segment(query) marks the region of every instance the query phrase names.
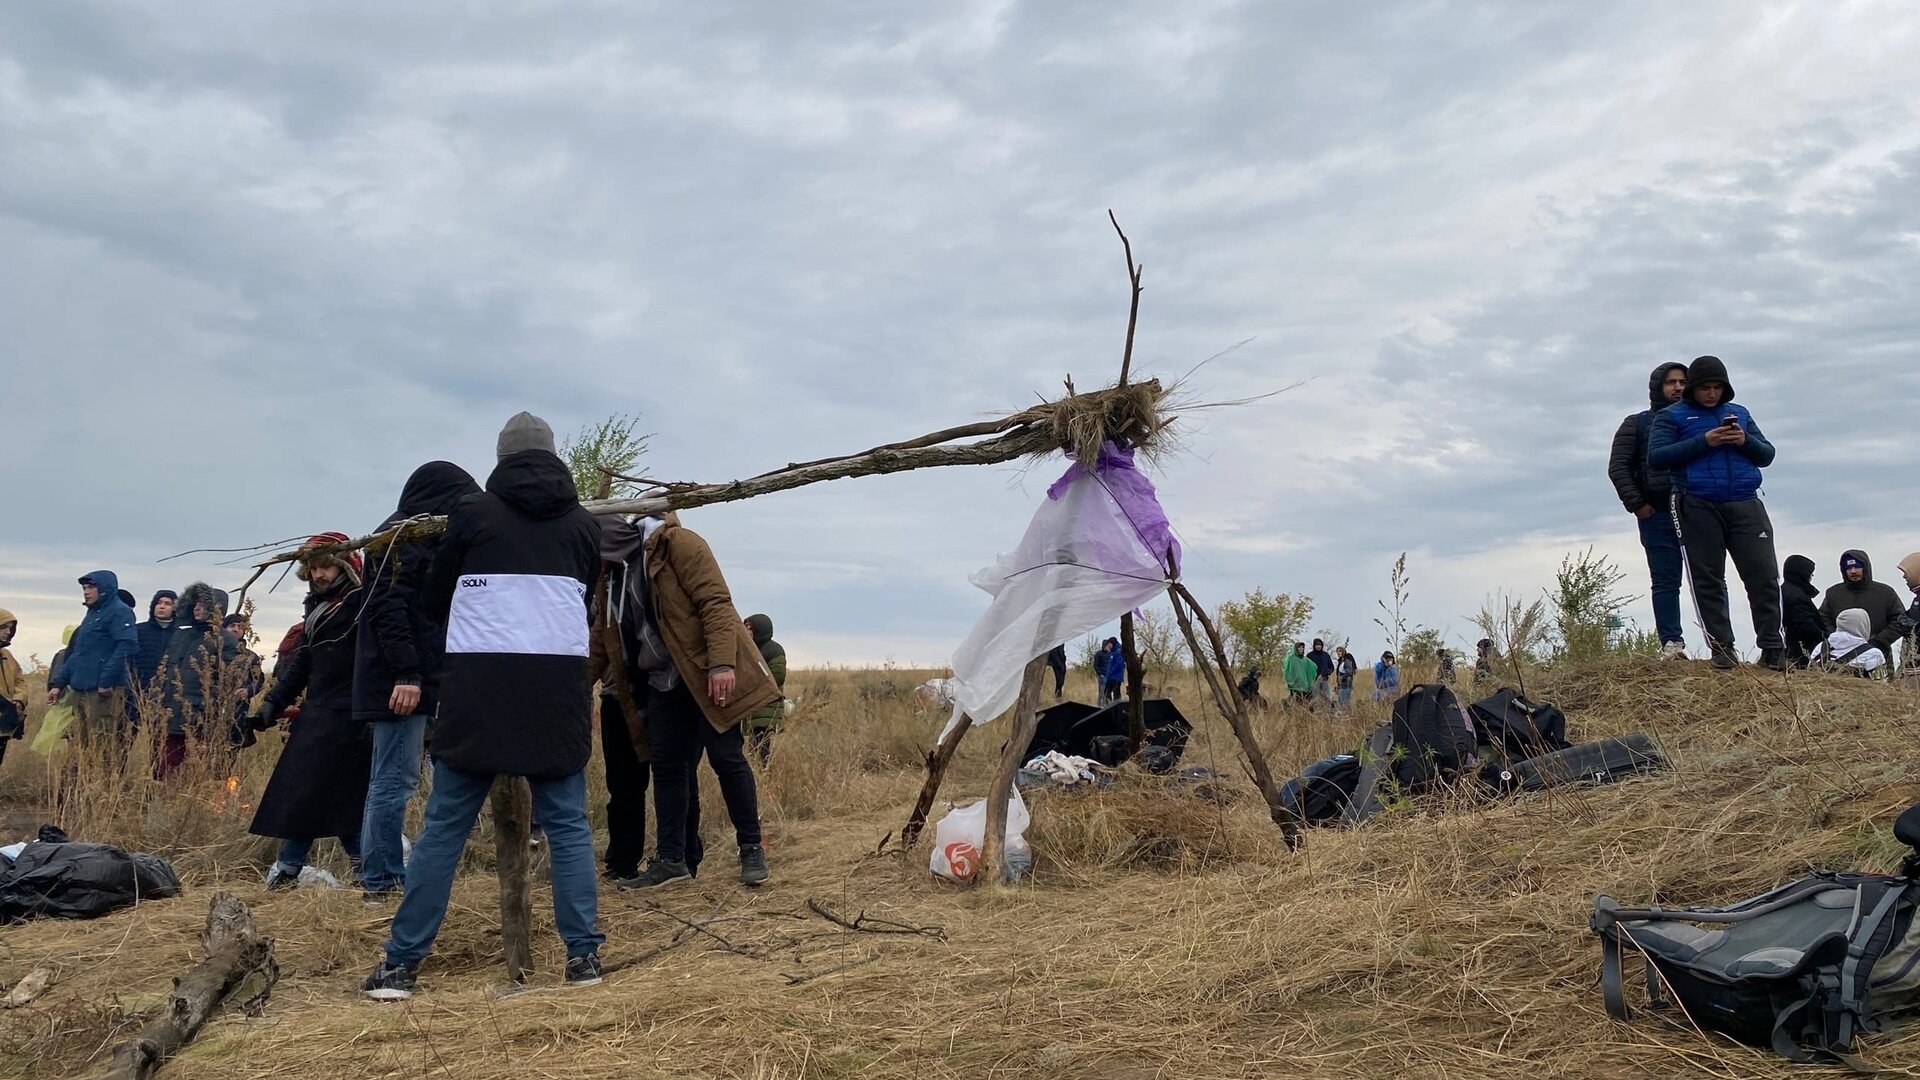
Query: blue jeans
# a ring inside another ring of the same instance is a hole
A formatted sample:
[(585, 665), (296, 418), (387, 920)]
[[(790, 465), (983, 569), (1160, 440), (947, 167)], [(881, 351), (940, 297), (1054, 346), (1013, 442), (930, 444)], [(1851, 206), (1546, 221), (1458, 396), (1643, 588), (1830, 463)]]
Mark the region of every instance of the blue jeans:
[[(275, 865), (285, 875), (296, 877), (308, 863), (315, 838), (301, 839), (287, 839), (283, 843)], [(343, 850), (356, 870), (361, 866), (359, 837), (339, 837), (339, 841)]]
[(419, 786), (426, 720), (424, 714), (376, 721), (370, 724), (373, 740), (370, 780), (364, 809), (361, 838), (363, 884), (368, 891), (384, 891), (401, 887), (405, 884), (405, 856), (402, 836), (407, 805)]
[(1681, 611), (1680, 592), (1683, 581), (1683, 550), (1672, 516), (1665, 508), (1656, 508), (1656, 512), (1638, 522), (1640, 538), (1646, 553), (1651, 579), (1652, 603), (1658, 637), (1662, 643), (1683, 642), (1685, 637)]
[(1352, 687), (1349, 685), (1342, 685), (1337, 688), (1337, 707), (1344, 709), (1350, 707), (1352, 699)]
[[(430, 950), (446, 911), (458, 862), (482, 806), (486, 803), (495, 777), (461, 772), (435, 759), (433, 785), (428, 800), (423, 830), (414, 846), (403, 899), (395, 915), (385, 950), (389, 965), (417, 965)], [(549, 847), (555, 923), (570, 959), (595, 953), (605, 937), (596, 931), (597, 893), (592, 836), (586, 816), (586, 783), (583, 771), (562, 779), (530, 780), (534, 818), (544, 826)]]

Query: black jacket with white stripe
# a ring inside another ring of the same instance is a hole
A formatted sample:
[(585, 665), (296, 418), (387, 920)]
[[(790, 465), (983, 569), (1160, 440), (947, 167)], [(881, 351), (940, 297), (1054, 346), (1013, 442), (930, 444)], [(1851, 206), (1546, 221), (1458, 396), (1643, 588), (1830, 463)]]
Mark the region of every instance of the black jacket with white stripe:
[(576, 488), (565, 465), (552, 452), (531, 449), (501, 459), (481, 493), (463, 498), (451, 514), (448, 530), (428, 570), (422, 593), (423, 610), (447, 626), (444, 675), (432, 749), (434, 756), (461, 772), (549, 779), (567, 777), (585, 768), (591, 753), (591, 688), (588, 670), (589, 602), (599, 569), (599, 522), (579, 505)]

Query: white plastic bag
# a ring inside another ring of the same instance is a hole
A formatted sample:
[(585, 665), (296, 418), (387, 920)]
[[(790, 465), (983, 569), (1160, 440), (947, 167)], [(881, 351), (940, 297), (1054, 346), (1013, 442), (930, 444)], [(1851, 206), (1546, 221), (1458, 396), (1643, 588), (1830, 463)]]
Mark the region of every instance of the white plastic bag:
[(308, 864), (302, 868), (296, 880), (297, 886), (304, 888), (317, 888), (340, 889), (345, 887), (343, 882), (336, 876), (325, 870)]
[[(970, 883), (978, 876), (986, 825), (986, 803), (984, 799), (951, 810), (936, 826), (929, 868), (934, 874), (956, 882)], [(1008, 881), (1017, 881), (1032, 864), (1031, 850), (1024, 838), (1024, 831), (1030, 823), (1030, 814), (1017, 788), (1011, 791), (1008, 807), (1005, 846), (1005, 876)]]

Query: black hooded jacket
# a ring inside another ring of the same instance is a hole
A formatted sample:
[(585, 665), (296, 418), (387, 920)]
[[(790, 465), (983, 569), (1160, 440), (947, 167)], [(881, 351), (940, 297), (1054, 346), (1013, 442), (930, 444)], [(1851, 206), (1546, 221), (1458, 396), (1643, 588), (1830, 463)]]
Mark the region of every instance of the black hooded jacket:
[(1608, 474), (1625, 509), (1630, 513), (1637, 513), (1641, 507), (1651, 505), (1657, 510), (1667, 507), (1671, 490), (1670, 478), (1666, 471), (1652, 469), (1647, 462), (1648, 443), (1654, 415), (1667, 406), (1662, 385), (1668, 373), (1677, 368), (1684, 373), (1688, 369), (1685, 363), (1669, 362), (1654, 369), (1649, 379), (1649, 410), (1629, 415), (1624, 419), (1614, 435), (1609, 456)]
[(1846, 581), (1843, 568), (1841, 581), (1828, 589), (1819, 607), (1819, 613), (1826, 627), (1833, 627), (1838, 614), (1857, 607), (1867, 613), (1871, 628), (1870, 638), (1883, 648), (1899, 638), (1895, 624), (1905, 614), (1907, 606), (1892, 586), (1874, 580), (1871, 562), (1864, 550), (1853, 549), (1843, 553), (1842, 560), (1850, 556), (1858, 559), (1865, 568), (1863, 580), (1857, 583)]
[[(229, 598), (228, 593), (197, 581), (181, 592), (163, 658), (154, 675), (161, 683), (169, 734), (180, 735), (192, 731), (198, 738), (224, 737), (233, 718), (233, 702), (221, 709), (207, 699), (208, 692), (219, 684), (223, 673), (240, 661), (240, 645), (236, 638), (221, 629)], [(228, 678), (230, 687), (238, 690), (252, 675), (234, 670)], [(205, 619), (195, 618), (195, 607), (204, 603), (207, 609)]]
[(434, 737), (434, 755), (451, 767), (469, 773), (555, 779), (583, 770), (591, 752), (591, 689), (588, 666), (590, 601), (600, 568), (600, 524), (580, 504), (567, 466), (551, 451), (528, 449), (503, 458), (487, 481), (485, 492), (459, 500), (421, 589), (423, 613), (447, 627), (445, 665)]
[[(355, 646), (352, 686), (352, 716), (360, 720), (395, 719), (389, 708), (392, 691), (399, 684), (419, 686), (422, 696), (412, 715), (431, 716), (437, 706), (438, 688), (444, 665), (445, 625), (425, 612), (419, 590), (441, 541), (437, 537), (407, 541), (367, 563), (364, 598)], [(479, 493), (480, 487), (465, 470), (447, 461), (434, 461), (421, 466), (406, 480), (396, 510), (381, 523), (377, 532), (418, 515), (449, 515), (462, 498)]]
[(1811, 584), (1811, 577), (1816, 567), (1814, 562), (1805, 556), (1793, 555), (1785, 561), (1780, 593), (1785, 643), (1789, 658), (1800, 666), (1805, 666), (1819, 646), (1824, 642), (1829, 630), (1813, 600), (1820, 592)]

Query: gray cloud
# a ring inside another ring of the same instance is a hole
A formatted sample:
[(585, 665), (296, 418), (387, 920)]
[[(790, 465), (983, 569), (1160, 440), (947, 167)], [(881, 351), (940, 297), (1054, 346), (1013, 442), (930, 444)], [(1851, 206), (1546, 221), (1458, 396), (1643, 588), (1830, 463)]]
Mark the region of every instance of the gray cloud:
[[(617, 410), (641, 414), (660, 474), (710, 480), (920, 432), (1098, 381), (1115, 368), (1126, 301), (1105, 207), (1117, 208), (1149, 270), (1139, 354), (1148, 371), (1169, 377), (1250, 336), (1193, 377), (1195, 393), (1222, 400), (1313, 379), (1270, 403), (1191, 418), (1188, 446), (1160, 476), (1169, 508), (1197, 541), (1189, 573), (1205, 596), (1264, 585), (1314, 593), (1333, 624), (1363, 628), (1394, 551), (1415, 550), (1423, 621), (1450, 622), (1492, 587), (1541, 584), (1511, 553), (1594, 541), (1637, 558), (1599, 471), (1606, 438), (1655, 360), (1718, 352), (1783, 454), (1768, 491), (1784, 520), (1896, 538), (1915, 524), (1891, 489), (1914, 392), (1915, 191), (1920, 20), (1902, 4), (1369, 5), (1356, 10), (1264, 5), (960, 4), (935, 15), (887, 6), (512, 4), (458, 16), (365, 3), (265, 7), (234, 2), (162, 17), (104, 4), (20, 5), (0, 12), (0, 349), (9, 403), (7, 577), (49, 594), (107, 554), (142, 592), (183, 573), (149, 561), (177, 549), (373, 525), (416, 463), (447, 456), (483, 474), (499, 420), (529, 406), (567, 430)], [(699, 513), (746, 605), (771, 611), (801, 658), (939, 660), (981, 606), (963, 576), (1015, 540), (1048, 475), (1043, 468), (862, 481)]]

